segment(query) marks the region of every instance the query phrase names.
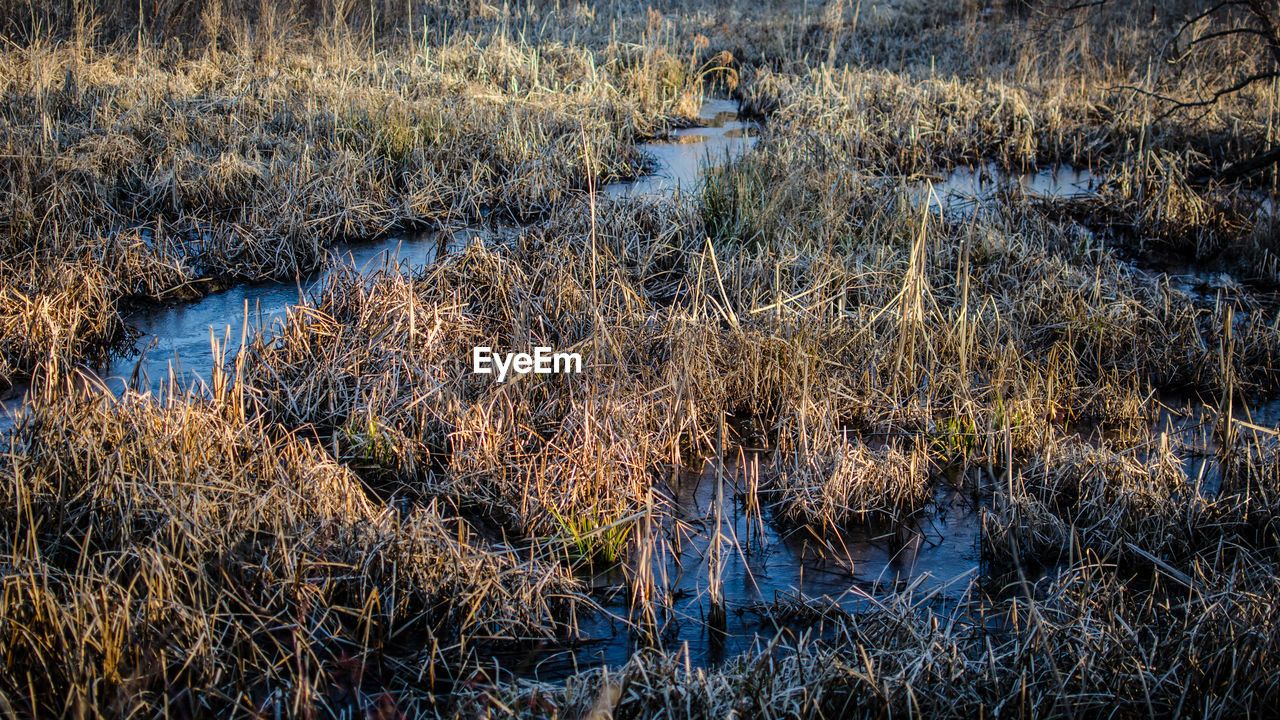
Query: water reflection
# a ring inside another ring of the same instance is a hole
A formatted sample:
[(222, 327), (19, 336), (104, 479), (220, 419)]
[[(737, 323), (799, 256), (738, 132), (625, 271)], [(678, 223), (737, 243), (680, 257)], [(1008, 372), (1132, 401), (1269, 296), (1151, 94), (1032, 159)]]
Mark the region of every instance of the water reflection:
[(673, 132), (669, 138), (638, 145), (657, 162), (653, 172), (634, 181), (610, 183), (602, 189), (612, 197), (670, 196), (678, 192), (695, 192), (700, 184), (703, 170), (722, 165), (742, 155), (754, 145), (757, 139), (753, 131), (753, 125), (738, 119), (736, 102), (727, 100), (709, 100), (703, 105), (699, 120), (704, 127), (685, 128)]

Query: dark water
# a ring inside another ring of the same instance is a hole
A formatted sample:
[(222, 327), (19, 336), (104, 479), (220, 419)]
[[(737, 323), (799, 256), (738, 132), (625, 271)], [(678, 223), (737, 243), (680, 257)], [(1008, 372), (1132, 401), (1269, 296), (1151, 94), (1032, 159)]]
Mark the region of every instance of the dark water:
[[(748, 507), (749, 489), (767, 483), (769, 460), (765, 452), (740, 451), (725, 464), (723, 492), (717, 493), (717, 466), (709, 459), (702, 467), (684, 470), (664, 494), (667, 518), (656, 521), (649, 535), (654, 554), (646, 565), (632, 558), (627, 564), (583, 574), (592, 586), (591, 594), (606, 612), (577, 619), (578, 642), (543, 646), (501, 657), (501, 667), (513, 674), (552, 682), (582, 670), (623, 664), (637, 648), (645, 646), (644, 615), (632, 609), (633, 581), (648, 569), (657, 608), (650, 642), (664, 649), (686, 653), (693, 666), (712, 665), (761, 645), (780, 635), (793, 640), (801, 633), (823, 633), (824, 610), (851, 613), (866, 610), (887, 594), (907, 590), (921, 602), (958, 604), (979, 575), (979, 503), (971, 492), (943, 486), (936, 491), (935, 502), (907, 522), (891, 528), (832, 529), (820, 534), (804, 527), (791, 529), (776, 522), (767, 506), (755, 509)], [(726, 614), (723, 628), (711, 624), (714, 567), (719, 567), (718, 578)], [(721, 497), (719, 563), (713, 563), (717, 499)]]
[(212, 353), (213, 340), (226, 349), (225, 357), (233, 357), (242, 337), (270, 328), (271, 324), (283, 321), (287, 311), (328, 280), (332, 273), (344, 267), (363, 273), (396, 268), (408, 271), (429, 265), (441, 252), (452, 252), (473, 241), (488, 242), (500, 231), (475, 226), (452, 231), (435, 231), (395, 236), (380, 241), (337, 246), (330, 251), (333, 259), (324, 269), (294, 284), (268, 282), (237, 285), (192, 302), (135, 312), (126, 321), (141, 333), (138, 356), (119, 359), (98, 372), (110, 388), (119, 394), (137, 375), (140, 389), (157, 392), (168, 383), (171, 375), (187, 386), (209, 382), (214, 366), (222, 360)]
[(955, 213), (966, 215), (1004, 193), (1014, 193), (1041, 199), (1070, 199), (1090, 196), (1096, 192), (1100, 179), (1086, 169), (1079, 169), (1063, 163), (1033, 172), (1019, 173), (1005, 172), (992, 162), (979, 166), (960, 166), (934, 181), (913, 184), (909, 192), (911, 199), (918, 204), (927, 202), (930, 209), (939, 213)]

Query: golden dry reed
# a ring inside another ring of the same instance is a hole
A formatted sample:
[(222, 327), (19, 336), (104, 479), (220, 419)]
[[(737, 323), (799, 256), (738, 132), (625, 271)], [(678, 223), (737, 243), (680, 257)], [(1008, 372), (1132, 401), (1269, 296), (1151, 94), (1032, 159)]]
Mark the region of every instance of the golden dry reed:
[[(1267, 715), (1280, 699), (1280, 459), (1275, 412), (1280, 329), (1274, 297), (1274, 171), (1236, 182), (1203, 181), (1201, 170), (1275, 143), (1276, 86), (1254, 86), (1201, 113), (1166, 113), (1159, 97), (1195, 98), (1228, 72), (1264, 71), (1268, 60), (1239, 35), (1173, 65), (1157, 51), (1194, 2), (1157, 7), (1119, 0), (1066, 13), (1043, 2), (603, 3), (100, 2), (0, 4), (0, 377), (28, 388), (0, 457), (0, 715), (8, 717), (379, 717), (1234, 717)], [(853, 529), (893, 538), (914, 528), (941, 489), (960, 489), (978, 504), (980, 577), (948, 600), (915, 577), (885, 588), (853, 584), (854, 603), (797, 594), (739, 607), (724, 585), (725, 527), (725, 459), (749, 442), (766, 445), (744, 502), (759, 522), (834, 539)], [(250, 279), (296, 282), (327, 263), (332, 271), (276, 324), (214, 353), (225, 359), (204, 386), (110, 392), (90, 368), (133, 347), (127, 315)], [(712, 457), (719, 472), (709, 614), (720, 631), (739, 610), (766, 617), (759, 648), (710, 668), (689, 650), (663, 646), (658, 622), (677, 600), (656, 568), (670, 559), (679, 473)], [(731, 94), (758, 123), (751, 152), (707, 172), (697, 192), (657, 198), (609, 198), (599, 187), (652, 169), (636, 142), (694, 122), (704, 94)], [(582, 640), (595, 572), (621, 569), (631, 613), (616, 624), (643, 644), (619, 667), (584, 669), (555, 686), (516, 677), (526, 658)], [(329, 257), (333, 244), (485, 219), (502, 224), (425, 267), (354, 271)], [(980, 202), (937, 211), (956, 165), (1029, 172), (1056, 161), (1092, 168), (1101, 185), (1078, 197), (1035, 196), (1010, 182)], [(474, 346), (515, 353), (541, 347), (582, 354), (582, 373), (495, 378), (470, 371)], [(756, 438), (738, 437), (728, 419), (750, 419)]]

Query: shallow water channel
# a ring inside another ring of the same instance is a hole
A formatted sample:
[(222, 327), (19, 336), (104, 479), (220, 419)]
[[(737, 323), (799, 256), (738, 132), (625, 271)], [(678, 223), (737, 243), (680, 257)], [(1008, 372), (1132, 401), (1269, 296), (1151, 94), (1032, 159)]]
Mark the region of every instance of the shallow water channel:
[[(243, 333), (259, 331), (284, 318), (288, 309), (302, 301), (308, 292), (323, 285), (333, 271), (333, 265), (294, 284), (273, 282), (241, 284), (187, 303), (141, 310), (127, 318), (128, 323), (142, 334), (137, 343), (142, 355), (119, 359), (99, 372), (111, 389), (120, 393), (133, 377), (146, 377), (141, 386), (157, 391), (167, 383), (171, 372), (186, 383), (208, 381), (216, 361), (211, 352), (211, 332), (233, 354)], [(633, 181), (607, 184), (602, 190), (614, 197), (660, 196), (696, 190), (702, 169), (724, 163), (741, 155), (755, 143), (750, 124), (737, 119), (736, 103), (726, 100), (707, 100), (702, 109), (700, 121), (704, 126), (676, 130), (669, 140), (655, 140), (638, 146), (657, 161), (653, 173)], [(380, 240), (341, 245), (331, 250), (336, 262), (366, 274), (396, 265), (408, 271), (428, 265), (443, 253), (455, 251), (474, 241), (493, 242), (505, 233), (502, 227), (490, 225), (391, 236)]]
[(668, 196), (678, 192), (693, 192), (698, 189), (703, 168), (720, 166), (741, 155), (753, 146), (757, 140), (754, 124), (741, 120), (737, 114), (737, 102), (713, 99), (705, 102), (700, 111), (699, 126), (675, 130), (665, 138), (637, 145), (657, 163), (650, 173), (633, 181), (609, 183), (601, 189), (612, 197), (639, 197)]
[(338, 269), (350, 269), (363, 274), (399, 267), (407, 272), (431, 263), (441, 254), (456, 251), (474, 240), (489, 242), (503, 231), (496, 227), (469, 226), (461, 229), (400, 235), (378, 241), (338, 245), (330, 250), (334, 262), (297, 284), (270, 282), (240, 284), (187, 303), (136, 311), (125, 319), (140, 334), (137, 344), (142, 352), (137, 356), (119, 358), (98, 373), (117, 395), (130, 383), (157, 392), (167, 385), (171, 376), (183, 387), (210, 380), (217, 359), (212, 352), (212, 339), (225, 347), (228, 358), (234, 355), (242, 336), (250, 336), (283, 321), (288, 310), (303, 301), (309, 292), (322, 287)]

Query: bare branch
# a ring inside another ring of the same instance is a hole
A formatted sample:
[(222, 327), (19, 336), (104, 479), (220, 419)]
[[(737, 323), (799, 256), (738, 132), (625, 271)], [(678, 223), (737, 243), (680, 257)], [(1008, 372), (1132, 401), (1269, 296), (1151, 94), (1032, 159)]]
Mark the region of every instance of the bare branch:
[(1088, 11), (1108, 5), (1109, 0), (1081, 0), (1068, 5), (1058, 4), (1046, 5), (1045, 10), (1036, 10), (1040, 14), (1048, 17), (1051, 10), (1059, 15), (1065, 15), (1073, 13), (1079, 13), (1083, 16), (1080, 20), (1063, 28), (1064, 32), (1071, 32), (1085, 26), (1088, 22)]
[(1256, 73), (1242, 78), (1232, 85), (1218, 90), (1209, 98), (1196, 101), (1188, 101), (1178, 102), (1172, 110), (1201, 107), (1213, 104), (1223, 97), (1240, 91), (1254, 83), (1280, 77), (1280, 71), (1275, 70)]
[(1269, 40), (1269, 35), (1265, 32), (1256, 28), (1246, 27), (1238, 27), (1214, 32), (1201, 36), (1189, 41), (1187, 45), (1188, 49), (1203, 42), (1207, 42), (1224, 37), (1243, 34), (1259, 36), (1265, 39)]
[[(1155, 99), (1169, 107), (1150, 122), (1161, 122), (1180, 110), (1201, 109), (1200, 117), (1210, 112), (1210, 108), (1225, 97), (1239, 92), (1257, 83), (1280, 78), (1280, 28), (1276, 25), (1280, 17), (1280, 3), (1275, 0), (1221, 0), (1184, 19), (1159, 51), (1159, 56), (1174, 64), (1186, 59), (1198, 46), (1231, 37), (1244, 36), (1260, 38), (1263, 48), (1261, 65), (1271, 67), (1241, 77), (1229, 86), (1219, 88), (1209, 96), (1194, 100), (1180, 100), (1144, 87), (1128, 86), (1114, 87), (1110, 90), (1125, 90)], [(1274, 147), (1252, 157), (1240, 160), (1217, 172), (1206, 169), (1201, 181), (1213, 179), (1237, 179), (1280, 163), (1280, 147)], [(1218, 13), (1224, 13), (1227, 17), (1219, 19), (1218, 28), (1187, 41), (1184, 49), (1180, 47), (1180, 41), (1195, 25)], [(1098, 6), (1106, 0), (1094, 0), (1077, 6)], [(1171, 48), (1176, 55), (1171, 58), (1167, 53)], [(1268, 54), (1274, 62), (1265, 61)]]
[(1247, 0), (1248, 7), (1258, 23), (1261, 25), (1274, 61), (1280, 67), (1280, 31), (1277, 27), (1274, 18), (1274, 11), (1269, 11), (1265, 4), (1265, 0)]
[(1073, 12), (1084, 9), (1090, 9), (1095, 7), (1099, 7), (1106, 4), (1107, 0), (1088, 0), (1084, 2), (1080, 2), (1067, 6), (1060, 6), (1058, 9), (1063, 12)]
[(1183, 21), (1179, 28), (1172, 37), (1170, 42), (1176, 43), (1178, 40), (1187, 29), (1222, 9), (1232, 6), (1240, 6), (1245, 4), (1245, 0), (1225, 0), (1212, 6), (1198, 14)]
[(1179, 110), (1205, 107), (1215, 104), (1223, 97), (1240, 91), (1254, 83), (1275, 78), (1280, 78), (1280, 70), (1256, 73), (1243, 78), (1229, 87), (1220, 89), (1208, 98), (1192, 101), (1179, 100), (1175, 98), (1140, 87), (1129, 85), (1110, 87), (1110, 91), (1125, 90), (1149, 97), (1171, 105), (1170, 109), (1154, 118), (1152, 122), (1157, 122), (1165, 119)]

